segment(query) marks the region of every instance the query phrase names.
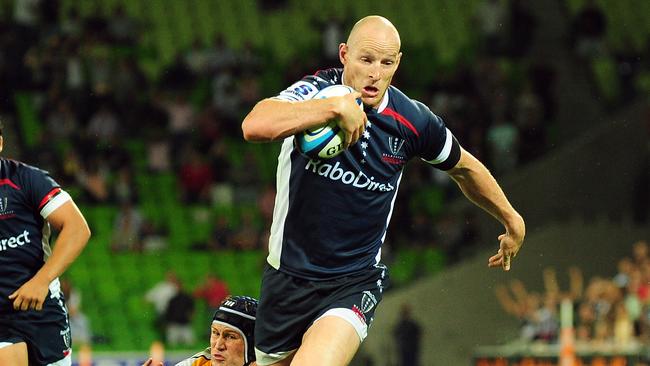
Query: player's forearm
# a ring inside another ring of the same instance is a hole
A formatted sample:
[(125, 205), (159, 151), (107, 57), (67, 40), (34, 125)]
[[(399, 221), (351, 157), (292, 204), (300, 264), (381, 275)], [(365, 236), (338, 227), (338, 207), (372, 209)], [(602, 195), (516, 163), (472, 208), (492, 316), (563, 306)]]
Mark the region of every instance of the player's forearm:
[(66, 225), (62, 228), (54, 245), (52, 253), (43, 266), (36, 275), (49, 282), (60, 276), (74, 261), (80, 254), (86, 245), (90, 237), (90, 231), (85, 221), (75, 224), (70, 224)]
[(338, 116), (339, 107), (338, 98), (331, 98), (294, 102), (275, 99), (267, 99), (260, 101), (246, 117), (242, 124), (243, 135), (246, 141), (263, 142), (279, 140), (323, 123)]
[(508, 201), (504, 193), (494, 178), (485, 166), (475, 158), (465, 151), (462, 159), (458, 166), (454, 168), (450, 175), (458, 185), (466, 197), (471, 201), (489, 213), (504, 225), (508, 233), (514, 234), (518, 237), (523, 238), (525, 234), (525, 225), (523, 219)]

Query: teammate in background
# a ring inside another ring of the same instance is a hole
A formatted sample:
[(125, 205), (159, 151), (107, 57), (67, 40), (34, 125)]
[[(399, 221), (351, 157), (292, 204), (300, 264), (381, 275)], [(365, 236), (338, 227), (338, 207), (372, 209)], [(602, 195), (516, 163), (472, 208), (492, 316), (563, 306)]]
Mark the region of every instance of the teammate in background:
[[(255, 366), (254, 337), (254, 327), (258, 302), (254, 298), (243, 296), (234, 296), (224, 300), (219, 308), (215, 312), (211, 326), (210, 347), (180, 362), (175, 366)], [(150, 366), (154, 363), (150, 357), (142, 366)], [(160, 362), (157, 366), (164, 366)]]
[[(499, 220), (506, 230), (499, 238), (499, 249), (488, 261), (488, 266), (510, 270), (510, 261), (519, 251), (525, 236), (524, 221), (511, 205), (495, 180), (483, 164), (462, 148), (442, 120), (421, 103), (411, 99), (390, 84), (401, 60), (399, 32), (386, 18), (370, 15), (355, 23), (347, 41), (339, 46), (339, 57), (344, 69), (327, 69), (305, 77), (275, 97), (259, 101), (242, 122), (244, 139), (258, 142), (283, 140), (278, 165), (276, 199), (269, 243), (268, 263), (262, 279), (260, 303), (255, 331), (257, 363), (263, 365), (345, 365), (350, 362), (367, 333), (387, 279), (386, 268), (381, 263), (381, 250), (404, 165), (411, 158), (420, 158), (435, 168), (446, 171), (458, 185), (467, 198)], [(295, 150), (293, 134), (335, 119), (345, 134), (345, 152), (330, 160), (310, 160)], [(358, 92), (339, 97), (311, 99), (319, 90), (334, 83), (352, 86)], [(363, 112), (355, 102), (360, 97), (365, 107)]]
[[(90, 230), (83, 216), (69, 195), (44, 171), (17, 161), (0, 158), (0, 365), (26, 366), (31, 365), (51, 365), (62, 366), (71, 364), (71, 342), (69, 322), (58, 278), (83, 250), (90, 236)], [(59, 232), (53, 250), (49, 245), (52, 227)], [(3, 146), (2, 127), (0, 123), (0, 152)]]

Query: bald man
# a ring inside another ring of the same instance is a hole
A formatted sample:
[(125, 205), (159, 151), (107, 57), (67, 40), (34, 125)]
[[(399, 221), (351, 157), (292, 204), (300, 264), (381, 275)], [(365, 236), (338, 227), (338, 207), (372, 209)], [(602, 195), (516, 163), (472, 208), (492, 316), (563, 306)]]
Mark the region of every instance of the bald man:
[[(277, 174), (277, 192), (266, 267), (263, 277), (255, 332), (257, 365), (348, 365), (366, 335), (388, 279), (386, 267), (381, 262), (381, 251), (405, 163), (413, 158), (419, 158), (434, 168), (447, 172), (469, 199), (499, 220), (506, 232), (499, 236), (499, 249), (488, 261), (488, 266), (509, 270), (511, 258), (520, 250), (525, 234), (524, 221), (510, 204), (499, 186), (484, 165), (463, 149), (443, 121), (423, 104), (412, 99), (390, 84), (402, 58), (400, 35), (391, 22), (381, 16), (369, 16), (357, 22), (350, 33), (348, 40), (339, 46), (339, 55), (343, 68), (326, 69), (305, 77), (274, 97), (258, 102), (243, 121), (242, 128), (246, 141), (282, 141)], [(301, 155), (294, 146), (294, 134), (323, 124), (334, 118), (345, 133), (345, 152), (328, 160), (313, 160)], [(324, 99), (311, 99), (320, 90), (335, 83), (351, 86), (356, 93)], [(358, 97), (364, 104), (363, 112), (356, 103)]]

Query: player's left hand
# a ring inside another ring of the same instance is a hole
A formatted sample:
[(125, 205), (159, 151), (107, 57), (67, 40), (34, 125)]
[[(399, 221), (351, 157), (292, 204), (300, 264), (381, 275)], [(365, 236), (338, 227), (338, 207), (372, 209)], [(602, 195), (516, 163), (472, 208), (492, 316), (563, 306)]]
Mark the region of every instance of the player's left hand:
[(13, 309), (24, 311), (33, 309), (38, 311), (42, 310), (44, 302), (49, 290), (49, 282), (42, 280), (36, 276), (35, 276), (10, 295), (8, 299), (13, 300)]
[(509, 271), (511, 266), (511, 261), (517, 254), (523, 243), (523, 236), (516, 236), (510, 233), (506, 233), (499, 236), (498, 239), (500, 243), (500, 247), (497, 254), (489, 258), (488, 265), (490, 267), (502, 267), (504, 271)]

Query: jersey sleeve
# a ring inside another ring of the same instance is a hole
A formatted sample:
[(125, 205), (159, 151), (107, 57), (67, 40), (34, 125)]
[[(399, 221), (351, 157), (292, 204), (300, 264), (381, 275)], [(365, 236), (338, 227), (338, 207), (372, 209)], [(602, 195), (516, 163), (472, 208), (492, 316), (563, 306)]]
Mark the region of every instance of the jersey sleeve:
[(435, 167), (442, 170), (448, 170), (454, 167), (458, 162), (460, 158), (460, 145), (452, 133), (446, 126), (443, 120), (432, 112), (428, 111), (429, 118), (422, 131), (419, 140), (419, 155), (421, 159)]
[(335, 84), (337, 80), (332, 80), (332, 74), (336, 73), (332, 70), (325, 71), (320, 71), (313, 75), (307, 75), (284, 90), (278, 95), (273, 98), (290, 101), (303, 101), (312, 99), (318, 92), (320, 90), (327, 86)]
[(45, 219), (53, 212), (71, 198), (67, 192), (63, 191), (59, 185), (46, 171), (33, 167), (27, 166), (24, 171), (23, 178), (28, 191), (26, 193), (27, 198), (31, 207), (41, 215)]

